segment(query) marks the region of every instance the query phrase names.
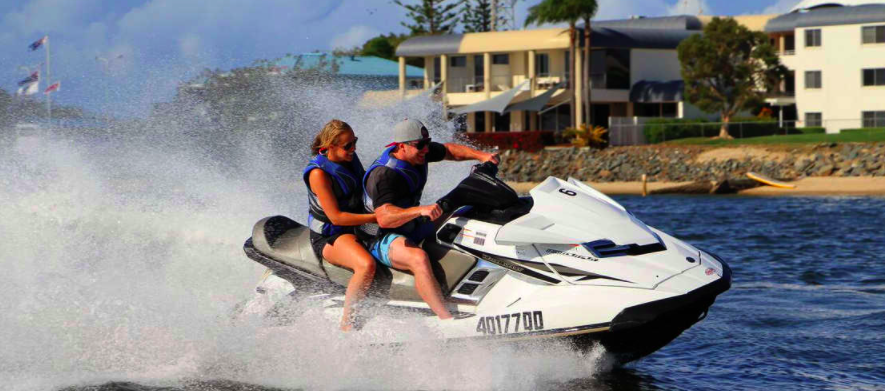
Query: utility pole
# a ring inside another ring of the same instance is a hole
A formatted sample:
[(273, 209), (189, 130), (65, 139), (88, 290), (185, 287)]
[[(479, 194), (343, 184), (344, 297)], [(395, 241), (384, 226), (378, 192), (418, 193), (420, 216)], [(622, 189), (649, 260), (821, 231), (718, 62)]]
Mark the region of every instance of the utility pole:
[[(46, 63), (46, 71), (47, 87), (51, 85), (50, 57), (50, 43), (48, 38), (45, 43)], [(51, 93), (46, 93), (47, 105), (48, 122), (51, 127)]]
[(498, 1), (496, 0), (490, 0), (491, 6), (491, 31), (497, 31), (497, 5)]

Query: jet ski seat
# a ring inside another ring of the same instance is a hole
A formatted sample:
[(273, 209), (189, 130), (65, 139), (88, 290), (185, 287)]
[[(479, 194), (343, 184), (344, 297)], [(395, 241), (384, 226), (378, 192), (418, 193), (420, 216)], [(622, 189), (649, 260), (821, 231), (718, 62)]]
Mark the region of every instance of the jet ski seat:
[[(334, 265), (325, 260), (317, 259), (310, 245), (309, 237), (310, 231), (304, 226), (284, 216), (273, 216), (261, 220), (254, 225), (251, 241), (247, 241), (245, 251), (250, 258), (268, 267), (297, 286), (307, 280), (330, 282), (335, 285), (346, 286), (353, 274), (351, 270)], [(460, 280), (476, 263), (476, 259), (472, 257), (440, 245), (433, 239), (425, 241), (421, 244), (430, 257), (433, 270), (444, 294), (452, 290)], [(376, 274), (369, 294), (394, 300), (417, 301), (422, 300), (416, 291), (414, 277), (408, 273), (389, 268), (379, 263), (376, 268)]]

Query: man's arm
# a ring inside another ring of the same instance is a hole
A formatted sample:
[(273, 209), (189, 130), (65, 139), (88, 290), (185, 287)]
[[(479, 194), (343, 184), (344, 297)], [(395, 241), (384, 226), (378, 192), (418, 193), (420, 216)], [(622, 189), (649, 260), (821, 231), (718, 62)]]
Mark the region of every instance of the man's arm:
[(375, 214), (378, 225), (382, 228), (397, 228), (420, 216), (426, 216), (432, 221), (438, 218), (442, 213), (442, 209), (435, 203), (431, 205), (419, 206), (407, 208), (400, 208), (392, 204), (388, 203), (375, 209)]
[(463, 160), (477, 160), (481, 162), (491, 162), (495, 164), (499, 164), (499, 160), (497, 154), (482, 151), (463, 145), (451, 143), (445, 143), (444, 145), (446, 149), (446, 160), (462, 161)]

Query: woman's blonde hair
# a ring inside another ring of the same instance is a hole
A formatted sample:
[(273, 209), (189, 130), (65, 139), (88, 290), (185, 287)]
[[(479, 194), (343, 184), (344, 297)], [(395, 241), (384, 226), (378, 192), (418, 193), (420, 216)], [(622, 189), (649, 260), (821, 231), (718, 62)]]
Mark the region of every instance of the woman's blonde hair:
[(322, 129), (315, 137), (311, 147), (311, 150), (314, 155), (319, 154), (321, 149), (326, 149), (333, 145), (337, 138), (342, 134), (347, 131), (353, 132), (352, 128), (345, 122), (337, 119), (333, 119), (324, 125)]

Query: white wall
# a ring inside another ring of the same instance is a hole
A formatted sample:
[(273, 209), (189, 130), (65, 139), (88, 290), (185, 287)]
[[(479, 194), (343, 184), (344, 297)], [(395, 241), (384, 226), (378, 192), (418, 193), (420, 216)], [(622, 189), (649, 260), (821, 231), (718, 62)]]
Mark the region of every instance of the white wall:
[[(885, 86), (862, 87), (862, 68), (885, 68), (885, 44), (862, 44), (862, 24), (850, 25), (820, 27), (822, 45), (818, 47), (805, 47), (805, 28), (796, 29), (796, 55), (783, 63), (795, 71), (796, 77), (796, 96), (799, 125), (804, 126), (805, 112), (820, 112), (828, 133), (836, 133), (843, 129), (862, 127), (862, 111), (885, 110)], [(805, 71), (820, 70), (822, 74), (822, 89), (805, 89)], [(884, 22), (864, 25), (885, 25)]]

